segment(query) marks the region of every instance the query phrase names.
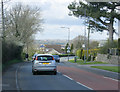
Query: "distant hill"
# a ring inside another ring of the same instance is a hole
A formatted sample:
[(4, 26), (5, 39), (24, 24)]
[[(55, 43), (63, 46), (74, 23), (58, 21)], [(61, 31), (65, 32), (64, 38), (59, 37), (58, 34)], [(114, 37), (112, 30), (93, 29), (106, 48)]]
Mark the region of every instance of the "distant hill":
[(51, 40), (48, 39), (46, 40), (35, 40), (34, 43), (37, 44), (43, 44), (56, 45), (65, 45), (67, 42), (67, 40), (61, 40), (57, 39), (57, 40), (52, 39), (54, 40), (49, 39)]

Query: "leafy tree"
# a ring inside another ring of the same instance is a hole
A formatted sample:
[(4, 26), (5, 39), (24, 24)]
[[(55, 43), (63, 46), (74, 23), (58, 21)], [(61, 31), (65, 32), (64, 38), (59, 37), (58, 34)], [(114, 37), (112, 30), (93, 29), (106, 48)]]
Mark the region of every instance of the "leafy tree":
[(101, 46), (99, 53), (100, 52), (102, 54), (107, 54), (108, 53), (108, 49), (111, 47), (112, 48), (117, 48), (118, 47), (118, 43), (117, 40), (115, 40), (111, 43), (113, 44), (110, 44), (109, 39), (102, 48)]
[[(73, 15), (77, 17), (82, 16), (80, 17), (85, 17), (89, 18), (89, 22), (86, 23), (91, 25), (89, 27), (94, 30), (96, 30), (102, 32), (105, 30), (109, 32), (109, 39), (110, 43), (113, 42), (113, 34), (117, 32), (116, 31), (114, 27), (113, 26), (114, 22), (115, 24), (115, 19), (116, 19), (120, 20), (120, 14), (117, 13), (117, 7), (120, 6), (120, 2), (95, 2), (83, 3), (82, 1), (78, 1), (80, 2), (78, 3), (74, 1), (74, 2), (71, 3), (68, 7), (69, 10), (73, 12)], [(77, 11), (73, 11), (73, 9), (75, 10)]]
[(70, 53), (72, 54), (74, 47), (72, 42), (70, 49)]
[(83, 44), (84, 44), (84, 39), (88, 39), (83, 36), (80, 35), (76, 37), (72, 40), (72, 42), (74, 45), (74, 49), (81, 49)]
[(120, 50), (120, 37), (118, 40), (118, 47)]
[(65, 47), (65, 53), (67, 53), (67, 47), (69, 46), (68, 42)]
[(89, 48), (92, 49), (98, 48), (99, 42), (97, 41), (92, 41), (91, 43), (90, 41)]

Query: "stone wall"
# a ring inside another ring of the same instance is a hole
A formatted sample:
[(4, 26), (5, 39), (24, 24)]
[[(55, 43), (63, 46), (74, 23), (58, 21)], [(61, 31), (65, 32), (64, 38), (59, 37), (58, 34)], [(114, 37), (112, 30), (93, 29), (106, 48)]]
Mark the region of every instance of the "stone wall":
[(96, 58), (96, 61), (100, 61), (105, 62), (112, 64), (120, 64), (120, 55), (118, 59), (118, 56), (112, 55), (102, 54), (98, 54)]

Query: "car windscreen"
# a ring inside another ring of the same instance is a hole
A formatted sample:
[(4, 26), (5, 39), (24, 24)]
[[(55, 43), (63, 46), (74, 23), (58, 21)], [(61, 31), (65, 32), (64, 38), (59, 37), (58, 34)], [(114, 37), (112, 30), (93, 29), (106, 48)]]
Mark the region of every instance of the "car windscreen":
[(51, 56), (38, 56), (37, 59), (38, 60), (42, 61), (53, 60), (53, 57)]

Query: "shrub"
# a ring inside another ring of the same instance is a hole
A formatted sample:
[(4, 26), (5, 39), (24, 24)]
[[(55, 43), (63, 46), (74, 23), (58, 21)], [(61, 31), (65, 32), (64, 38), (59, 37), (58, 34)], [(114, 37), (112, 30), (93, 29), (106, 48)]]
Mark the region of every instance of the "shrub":
[(2, 45), (2, 58), (3, 64), (7, 63), (7, 62), (12, 60), (17, 59), (21, 60), (21, 58), (22, 60), (21, 55), (23, 48), (22, 46), (18, 46), (12, 43), (7, 43), (3, 42)]
[(99, 53), (103, 54), (107, 54), (108, 53), (108, 49), (113, 48), (117, 48), (118, 44), (118, 43), (115, 39), (111, 44), (110, 44), (108, 40), (102, 48), (101, 46)]
[[(100, 49), (89, 49), (88, 54), (88, 61), (92, 60), (91, 59), (91, 56), (93, 56), (93, 61), (97, 55), (97, 54), (99, 50)], [(87, 57), (87, 50), (80, 49), (82, 50), (77, 50), (77, 55), (79, 58), (84, 60), (84, 54), (86, 59)]]

